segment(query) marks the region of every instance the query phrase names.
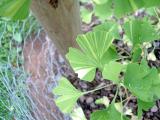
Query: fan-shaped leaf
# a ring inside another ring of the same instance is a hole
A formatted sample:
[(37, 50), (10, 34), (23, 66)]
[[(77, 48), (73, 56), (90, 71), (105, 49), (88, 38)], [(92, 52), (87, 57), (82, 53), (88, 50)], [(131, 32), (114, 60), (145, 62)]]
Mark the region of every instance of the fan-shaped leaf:
[(82, 21), (88, 24), (89, 23), (91, 22), (92, 18), (93, 11), (91, 11), (85, 8), (84, 7), (81, 11), (81, 13)]
[(63, 78), (60, 81), (59, 85), (53, 90), (53, 92), (54, 94), (59, 96), (55, 101), (57, 106), (59, 107), (62, 112), (66, 113), (70, 113), (73, 109), (73, 108), (75, 105), (78, 98), (82, 95), (83, 95), (83, 93), (79, 91), (75, 88), (72, 85), (67, 79)]
[(97, 4), (103, 4), (107, 2), (109, 0), (92, 0)]
[[(76, 49), (70, 48), (69, 52), (66, 56), (70, 63), (73, 68), (78, 75), (82, 80), (92, 81), (94, 79), (96, 68), (103, 70), (104, 64), (110, 60), (116, 59), (115, 58), (115, 56), (113, 57), (109, 55), (116, 52), (110, 48), (110, 47), (112, 43), (113, 39), (112, 35), (109, 34), (109, 32), (98, 31), (96, 32), (90, 32), (86, 34), (78, 36), (77, 41), (82, 51)], [(104, 54), (105, 54), (109, 57), (107, 58), (105, 58)]]
[(140, 20), (131, 20), (133, 21), (126, 22), (124, 26), (124, 29), (127, 36), (132, 42), (134, 46), (138, 44), (140, 44), (144, 42), (150, 42), (159, 38), (159, 37), (156, 30), (154, 28), (149, 22), (142, 20), (144, 21)]
[(27, 17), (29, 13), (29, 8), (31, 0), (7, 0), (3, 1), (0, 5), (0, 16), (4, 17), (8, 17), (14, 20), (23, 19)]
[[(152, 102), (160, 98), (160, 94), (159, 92), (157, 93), (156, 91), (160, 91), (160, 81), (159, 77), (158, 72), (155, 68), (151, 68), (151, 70), (147, 65), (147, 63), (141, 63), (140, 65), (135, 63), (132, 63), (127, 66), (127, 70), (125, 74), (125, 80), (124, 82), (126, 87), (137, 97), (142, 101), (147, 102)], [(156, 87), (157, 89), (154, 88)]]
[(114, 38), (117, 39), (121, 39), (119, 32), (119, 27), (118, 29), (119, 25), (115, 22), (109, 21), (104, 23), (103, 23), (95, 27), (94, 26), (94, 31), (103, 31), (110, 32), (111, 36), (112, 34)]
[(137, 102), (138, 102), (138, 118), (141, 119), (143, 112), (143, 110), (148, 111), (148, 109), (149, 109), (156, 103), (154, 102), (147, 102), (141, 101), (139, 98)]
[(95, 12), (96, 16), (100, 17), (101, 18), (105, 19), (113, 14), (117, 17), (122, 17), (127, 14), (131, 13), (139, 9), (143, 8), (147, 8), (151, 7), (158, 6), (160, 5), (160, 1), (158, 0), (108, 0), (108, 1), (102, 4), (96, 4), (95, 7)]
[(125, 66), (117, 62), (115, 62), (111, 61), (110, 63), (105, 65), (104, 69), (102, 75), (103, 73), (103, 76), (105, 79), (113, 81), (113, 82), (118, 84), (120, 80), (119, 75), (120, 77), (120, 73), (125, 67)]
[(95, 8), (94, 11), (96, 16), (103, 20), (104, 20), (112, 15), (112, 10), (113, 12), (111, 5), (112, 5), (112, 1), (111, 0), (107, 0), (109, 1), (103, 4), (95, 4)]
[(79, 108), (75, 108), (73, 112), (72, 112), (70, 116), (71, 116), (72, 120), (87, 120), (81, 107), (77, 107)]
[(121, 17), (127, 14), (135, 11), (141, 8), (146, 8), (160, 5), (160, 1), (158, 0), (114, 0), (114, 6), (115, 4), (114, 9), (114, 13), (117, 17)]
[(91, 114), (91, 120), (130, 120), (126, 117), (121, 115), (122, 114), (118, 112), (115, 107), (114, 104), (111, 104), (109, 107), (109, 108), (103, 110), (99, 110)]
[(99, 31), (97, 32), (90, 32), (84, 35), (82, 35), (78, 36), (77, 41), (80, 47), (85, 55), (90, 58), (93, 59), (94, 63), (96, 63), (96, 66), (101, 67), (100, 62), (104, 54), (108, 49), (112, 43), (113, 39), (113, 38), (110, 34), (109, 32), (103, 32)]

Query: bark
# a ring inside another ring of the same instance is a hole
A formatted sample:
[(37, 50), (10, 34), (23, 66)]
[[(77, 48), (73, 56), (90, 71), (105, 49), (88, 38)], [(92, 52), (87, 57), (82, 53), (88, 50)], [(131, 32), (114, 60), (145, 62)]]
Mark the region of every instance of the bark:
[(53, 41), (59, 52), (64, 56), (68, 52), (68, 48), (71, 47), (77, 47), (76, 41), (75, 41), (77, 34), (79, 34), (81, 31), (80, 27), (81, 27), (80, 13), (79, 10), (79, 4), (78, 0), (32, 0), (32, 4), (31, 9), (33, 13), (37, 18), (43, 27), (46, 31), (49, 36)]
[[(31, 10), (37, 19), (45, 30), (48, 35), (53, 42), (56, 47), (63, 57), (65, 57), (65, 55), (68, 51), (69, 47), (77, 47), (77, 45), (75, 41), (76, 37), (81, 31), (80, 27), (81, 27), (80, 15), (79, 10), (79, 1), (77, 0), (32, 0)], [(45, 95), (47, 95), (47, 87), (45, 79), (47, 78), (47, 74), (45, 70), (48, 68), (48, 64), (47, 64), (43, 61), (48, 61), (49, 57), (45, 57), (45, 49), (48, 50), (46, 45), (42, 51), (41, 47), (36, 47), (32, 53), (34, 54), (30, 54), (27, 51), (31, 49), (33, 44), (31, 39), (26, 45), (24, 49), (25, 63), (25, 69), (28, 73), (32, 73), (31, 76), (30, 80), (32, 84), (30, 86), (30, 90), (31, 96), (33, 96), (34, 101), (37, 102), (37, 107), (42, 115), (38, 114), (39, 115), (36, 115), (43, 119), (44, 116), (46, 120), (61, 120), (65, 119), (64, 115), (59, 111), (55, 105), (54, 101), (50, 102), (46, 99)], [(36, 85), (39, 89), (37, 94), (34, 89)], [(34, 46), (41, 46), (39, 42), (38, 42), (34, 44), (36, 45)], [(42, 36), (41, 38), (45, 41), (45, 38)], [(54, 97), (48, 97), (51, 99)], [(50, 44), (45, 44), (48, 45)], [(37, 71), (39, 72), (34, 72)]]

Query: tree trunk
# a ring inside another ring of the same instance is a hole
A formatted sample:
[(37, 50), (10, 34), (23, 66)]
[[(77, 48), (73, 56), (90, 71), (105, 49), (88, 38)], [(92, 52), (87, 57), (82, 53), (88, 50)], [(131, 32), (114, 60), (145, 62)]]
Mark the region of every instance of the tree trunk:
[[(79, 10), (79, 1), (77, 0), (32, 0), (31, 10), (42, 26), (45, 30), (48, 35), (53, 42), (56, 47), (63, 57), (65, 58), (65, 54), (68, 52), (68, 48), (71, 47), (77, 47), (76, 40), (75, 42), (76, 37), (81, 31), (80, 27), (81, 27), (80, 13)], [(47, 46), (43, 46), (44, 50), (37, 48), (34, 49), (35, 52), (32, 51), (33, 54), (28, 54), (27, 50), (31, 49), (31, 48), (27, 46), (33, 46), (32, 42), (31, 41), (31, 45), (30, 42), (26, 45), (26, 49), (24, 49), (24, 55), (30, 57), (25, 57), (25, 69), (30, 73), (32, 73), (30, 82), (31, 81), (32, 85), (30, 86), (30, 90), (35, 101), (39, 101), (40, 104), (37, 103), (37, 107), (43, 115), (37, 115), (42, 117), (46, 117), (46, 120), (61, 120), (66, 118), (61, 113), (56, 107), (54, 103), (55, 102), (49, 102), (45, 97), (47, 89), (46, 87), (46, 83), (45, 79), (47, 78), (45, 70), (48, 68), (47, 64), (43, 61), (47, 61), (48, 59), (49, 58), (44, 55), (45, 48), (47, 51)], [(40, 89), (38, 93), (35, 92), (34, 87), (35, 86), (39, 86)], [(46, 106), (50, 107), (48, 111), (52, 111), (53, 112), (48, 113), (45, 108), (47, 108), (44, 106)], [(41, 46), (39, 42), (38, 42), (34, 44), (36, 45), (34, 46)], [(28, 63), (29, 59), (31, 59), (30, 62), (29, 61)], [(34, 72), (36, 71), (41, 71), (39, 72)], [(42, 37), (44, 40), (46, 39)]]
[(33, 12), (33, 13), (37, 18), (46, 31), (49, 36), (53, 41), (58, 50), (62, 55), (64, 57), (67, 52), (69, 47), (77, 47), (76, 41), (75, 41), (77, 34), (79, 34), (81, 31), (81, 24), (79, 8), (79, 1), (77, 0), (32, 0), (32, 4), (31, 9)]

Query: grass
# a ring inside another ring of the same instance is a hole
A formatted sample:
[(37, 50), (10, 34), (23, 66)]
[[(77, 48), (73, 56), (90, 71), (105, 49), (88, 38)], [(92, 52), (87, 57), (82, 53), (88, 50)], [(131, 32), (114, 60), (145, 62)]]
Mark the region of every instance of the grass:
[(22, 21), (10, 21), (2, 19), (0, 19), (0, 120), (12, 120), (16, 115), (16, 119), (19, 120), (28, 119), (32, 120), (33, 119), (30, 113), (30, 110), (29, 97), (27, 93), (27, 87), (25, 84), (26, 76), (27, 76), (25, 72), (24, 73), (22, 65), (23, 63), (22, 50), (22, 46), (24, 41), (31, 33), (36, 32), (40, 29), (39, 25), (33, 16), (30, 15), (26, 20)]

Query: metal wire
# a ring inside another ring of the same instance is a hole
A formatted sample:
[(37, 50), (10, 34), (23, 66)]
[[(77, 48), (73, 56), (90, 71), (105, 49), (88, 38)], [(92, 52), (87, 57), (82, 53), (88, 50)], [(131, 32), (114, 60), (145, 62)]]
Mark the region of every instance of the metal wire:
[[(58, 65), (56, 56), (56, 49), (52, 43), (52, 42), (47, 36), (34, 17), (31, 14), (26, 20), (22, 21), (15, 21), (17, 22), (12, 21), (0, 20), (0, 120), (14, 120), (12, 119), (19, 120), (60, 120), (69, 119), (68, 117), (64, 118), (57, 107), (55, 106), (54, 99), (52, 92), (53, 87), (57, 85), (57, 82), (61, 75), (58, 69)], [(59, 55), (58, 58), (62, 59)]]

